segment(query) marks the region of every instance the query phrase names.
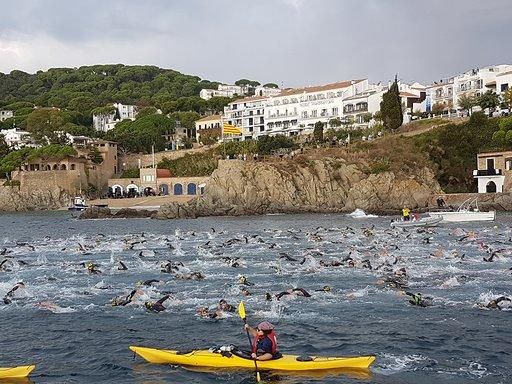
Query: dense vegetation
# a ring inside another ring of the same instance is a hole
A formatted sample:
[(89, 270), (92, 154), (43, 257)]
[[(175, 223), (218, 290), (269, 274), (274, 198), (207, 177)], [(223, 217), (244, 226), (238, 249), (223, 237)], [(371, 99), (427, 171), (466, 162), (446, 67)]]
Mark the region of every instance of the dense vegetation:
[[(512, 142), (506, 143), (497, 138), (495, 133), (500, 130), (500, 126), (505, 127), (511, 124), (510, 119), (487, 118), (482, 112), (475, 112), (468, 122), (460, 124), (448, 124), (431, 131), (412, 138), (411, 150), (419, 150), (428, 154), (430, 160), (435, 166), (436, 177), (445, 192), (476, 192), (476, 182), (471, 172), (476, 168), (477, 153), (486, 151), (511, 149)], [(500, 120), (509, 122), (500, 124)]]
[(233, 99), (225, 97), (215, 97), (207, 101), (199, 97), (200, 90), (204, 88), (217, 88), (219, 83), (201, 79), (196, 76), (185, 75), (173, 70), (163, 69), (153, 66), (127, 66), (119, 64), (107, 65), (84, 66), (79, 68), (55, 68), (31, 74), (16, 70), (8, 74), (0, 73), (0, 108), (15, 111), (15, 117), (0, 123), (0, 129), (8, 129), (14, 125), (29, 130), (39, 140), (44, 136), (52, 138), (54, 131), (65, 131), (76, 135), (101, 136), (101, 133), (92, 131), (92, 114), (108, 113), (113, 110), (112, 103), (117, 102), (138, 106), (142, 117), (153, 114), (160, 109), (164, 115), (170, 114), (170, 120), (180, 120), (183, 127), (194, 128), (190, 121), (200, 115), (220, 112)]
[(6, 176), (8, 177), (10, 172), (11, 172), (18, 168), (25, 163), (35, 159), (41, 159), (43, 163), (49, 161), (58, 161), (66, 158), (70, 156), (75, 156), (77, 153), (75, 149), (69, 146), (55, 144), (53, 145), (49, 145), (38, 148), (24, 148), (17, 151), (12, 151), (0, 160), (0, 177)]

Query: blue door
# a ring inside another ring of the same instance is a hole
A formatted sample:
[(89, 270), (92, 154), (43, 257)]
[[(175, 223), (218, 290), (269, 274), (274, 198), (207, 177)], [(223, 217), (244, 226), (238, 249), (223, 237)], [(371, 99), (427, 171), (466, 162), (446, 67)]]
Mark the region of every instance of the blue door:
[(175, 184), (173, 189), (174, 193), (174, 195), (183, 195), (183, 188), (182, 184), (176, 183), (178, 184)]
[(190, 195), (196, 195), (197, 191), (196, 190), (196, 184), (192, 183), (189, 183), (187, 187), (187, 194)]

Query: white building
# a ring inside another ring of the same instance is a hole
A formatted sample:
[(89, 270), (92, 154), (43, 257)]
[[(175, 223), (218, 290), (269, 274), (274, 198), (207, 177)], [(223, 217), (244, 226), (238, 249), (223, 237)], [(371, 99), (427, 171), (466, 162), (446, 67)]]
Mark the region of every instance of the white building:
[(344, 104), (344, 100), (357, 94), (361, 94), (369, 90), (368, 80), (354, 80), (334, 83), (325, 85), (285, 90), (276, 96), (269, 97), (265, 105), (265, 133), (272, 135), (280, 134), (289, 136), (304, 133), (311, 133), (316, 122), (320, 121), (326, 123), (335, 118), (344, 118), (343, 110)]
[(243, 140), (254, 139), (262, 135), (266, 135), (265, 128), (265, 102), (269, 99), (265, 97), (255, 96), (237, 100), (227, 105), (224, 109), (223, 123), (226, 123), (241, 128), (243, 133), (241, 139)]
[(200, 92), (200, 97), (205, 100), (209, 100), (213, 97), (226, 97), (243, 96), (251, 94), (255, 96), (270, 96), (279, 94), (282, 91), (278, 88), (272, 88), (260, 86), (254, 87), (247, 86), (227, 85), (222, 85), (218, 85), (218, 90), (210, 89), (202, 89)]
[(11, 128), (13, 129), (0, 130), (0, 135), (3, 135), (5, 141), (8, 146), (12, 149), (16, 150), (20, 149), (24, 147), (38, 147), (38, 144), (33, 143), (32, 138), (29, 132), (21, 130), (17, 128)]
[(510, 83), (512, 85), (512, 65), (505, 64), (503, 65), (496, 65), (473, 69), (447, 79), (440, 80), (427, 88), (427, 111), (430, 111), (435, 104), (444, 104), (447, 110), (456, 109), (460, 109), (458, 101), (462, 95), (479, 97), (488, 91), (492, 91), (500, 95), (508, 89)]
[(114, 110), (111, 114), (103, 114), (93, 115), (93, 126), (96, 131), (100, 131), (105, 132), (109, 131), (114, 128), (117, 123), (123, 120), (128, 119), (133, 121), (136, 117), (138, 112), (137, 106), (131, 105), (126, 105), (119, 103), (113, 103)]
[(207, 116), (195, 121), (195, 129), (196, 141), (199, 142), (200, 137), (202, 133), (206, 131), (206, 130), (219, 129), (219, 134), (222, 123), (222, 115), (210, 115), (212, 116)]
[(14, 112), (11, 110), (0, 110), (0, 122), (2, 122), (10, 118), (14, 117)]

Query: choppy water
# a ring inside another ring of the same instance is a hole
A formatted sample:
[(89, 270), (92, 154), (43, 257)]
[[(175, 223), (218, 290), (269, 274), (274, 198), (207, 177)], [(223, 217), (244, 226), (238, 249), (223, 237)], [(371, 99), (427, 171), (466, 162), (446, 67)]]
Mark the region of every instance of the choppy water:
[[(127, 346), (132, 344), (177, 349), (204, 348), (224, 344), (246, 345), (247, 341), (240, 319), (236, 315), (220, 320), (201, 319), (195, 312), (199, 306), (215, 307), (221, 297), (235, 305), (244, 298), (249, 322), (267, 319), (276, 325), (282, 353), (330, 355), (376, 354), (377, 358), (368, 378), (348, 376), (309, 378), (286, 376), (265, 377), (266, 382), (317, 383), (512, 383), (511, 310), (486, 310), (478, 307), (501, 295), (512, 297), (512, 266), (511, 215), (502, 214), (495, 223), (445, 224), (429, 232), (389, 230), (389, 218), (355, 218), (344, 215), (303, 215), (238, 218), (203, 218), (195, 220), (155, 221), (146, 219), (78, 221), (63, 213), (0, 215), (0, 251), (5, 247), (6, 271), (0, 272), (0, 298), (20, 280), (27, 286), (16, 291), (11, 305), (0, 304), (0, 366), (38, 363), (31, 381), (38, 383), (176, 383), (254, 382), (251, 372), (229, 373), (197, 373), (174, 367), (151, 365), (133, 357)], [(425, 309), (409, 305), (405, 295), (379, 283), (392, 272), (361, 267), (366, 258), (375, 267), (387, 261), (393, 270), (403, 267), (407, 269), (409, 290), (433, 297), (434, 305)], [(128, 294), (140, 280), (161, 279), (155, 287), (142, 287), (143, 295), (126, 307), (113, 307), (110, 303), (114, 297)], [(182, 280), (159, 270), (164, 260), (183, 263), (180, 273), (199, 271), (206, 276), (204, 280)], [(265, 301), (265, 292), (274, 294), (293, 287), (301, 287), (312, 293), (312, 298), (285, 296), (279, 301)], [(148, 313), (142, 302), (159, 299), (166, 290), (173, 293), (164, 313)], [(319, 263), (343, 259), (350, 253), (357, 266), (324, 267)], [(242, 297), (237, 279), (241, 274), (256, 285), (247, 287), (253, 295)], [(83, 262), (94, 262), (103, 273), (93, 276), (82, 266)], [(239, 267), (232, 267), (223, 257), (238, 258)], [(282, 251), (299, 260), (295, 262), (280, 258)], [(117, 270), (118, 259), (126, 264), (128, 271)], [(313, 291), (326, 285), (332, 288), (331, 293)], [(498, 250), (493, 262), (482, 261)]]

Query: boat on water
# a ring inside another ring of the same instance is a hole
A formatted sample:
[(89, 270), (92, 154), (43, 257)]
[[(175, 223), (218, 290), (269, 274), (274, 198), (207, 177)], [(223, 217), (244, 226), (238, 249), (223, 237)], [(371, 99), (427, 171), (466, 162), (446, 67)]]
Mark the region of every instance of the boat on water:
[(432, 217), (424, 217), (420, 219), (416, 220), (410, 220), (406, 221), (400, 220), (392, 221), (390, 225), (393, 228), (397, 228), (420, 227), (433, 227), (438, 225), (442, 220), (443, 222), (443, 217)]
[(477, 198), (469, 198), (460, 205), (457, 210), (432, 211), (428, 212), (431, 217), (442, 217), (443, 221), (448, 222), (459, 222), (482, 221), (494, 221), (496, 216), (496, 211), (480, 211)]
[(36, 366), (34, 365), (29, 365), (27, 366), (21, 366), (6, 368), (1, 368), (0, 366), (0, 379), (16, 379), (25, 378), (34, 370)]
[(72, 205), (67, 209), (70, 211), (80, 212), (83, 211), (88, 208), (88, 206), (84, 197), (78, 196), (77, 196), (73, 198)]
[[(254, 370), (254, 360), (247, 353), (234, 349), (228, 352), (207, 350), (192, 350), (183, 352), (174, 350), (166, 350), (134, 346), (129, 346), (132, 351), (150, 363), (179, 365), (185, 367), (192, 367), (226, 369), (247, 369)], [(367, 370), (376, 358), (372, 355), (364, 356), (330, 357), (312, 356), (283, 355), (281, 358), (257, 362), (259, 370), (286, 371), (302, 372), (328, 370), (336, 369)]]

